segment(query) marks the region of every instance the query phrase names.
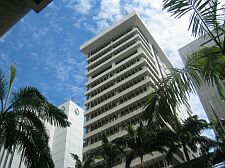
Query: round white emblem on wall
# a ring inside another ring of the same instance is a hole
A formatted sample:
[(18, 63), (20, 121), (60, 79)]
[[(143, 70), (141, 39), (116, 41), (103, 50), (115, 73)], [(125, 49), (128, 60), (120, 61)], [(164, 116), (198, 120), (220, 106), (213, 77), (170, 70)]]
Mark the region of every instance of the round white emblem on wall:
[(74, 111), (76, 115), (79, 115), (79, 109), (77, 107)]
[(62, 105), (61, 109), (64, 113), (65, 111), (65, 107), (63, 106)]

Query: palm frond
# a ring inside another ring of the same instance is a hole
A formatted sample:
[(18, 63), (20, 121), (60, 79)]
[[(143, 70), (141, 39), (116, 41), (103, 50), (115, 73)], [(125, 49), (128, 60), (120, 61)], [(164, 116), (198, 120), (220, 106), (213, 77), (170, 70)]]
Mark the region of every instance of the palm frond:
[(81, 160), (80, 160), (78, 155), (71, 153), (71, 157), (76, 161), (75, 168), (82, 168), (82, 164)]
[(48, 104), (48, 109), (46, 111), (45, 116), (43, 116), (43, 119), (47, 121), (51, 124), (57, 126), (65, 127), (70, 126), (70, 122), (67, 120), (67, 116), (64, 112), (53, 105), (49, 103)]
[(22, 108), (23, 109), (28, 109), (42, 119), (56, 126), (66, 127), (70, 125), (70, 123), (68, 122), (66, 114), (64, 112), (48, 102), (46, 98), (39, 92), (37, 88), (31, 87), (27, 87), (20, 89), (19, 92), (14, 93), (11, 102), (13, 103), (12, 104), (8, 109), (8, 110), (12, 108), (15, 110), (18, 109)]
[(219, 25), (223, 25), (224, 14), (217, 12), (223, 10), (218, 7), (220, 5), (219, 4), (218, 0), (178, 0), (180, 1), (174, 0), (163, 0), (163, 9), (167, 10), (169, 12), (174, 16), (177, 18), (179, 18), (188, 13), (190, 14), (190, 21), (188, 30), (190, 28), (194, 37), (198, 36), (199, 37), (206, 34), (210, 36), (222, 51), (222, 47), (219, 40), (218, 36), (220, 32), (219, 30), (221, 29)]
[[(214, 46), (210, 47), (206, 47), (202, 48), (195, 52), (190, 56), (188, 57), (187, 62), (187, 68), (191, 74), (191, 81), (196, 80), (200, 80), (199, 84), (196, 85), (196, 81), (194, 84), (199, 88), (202, 84), (206, 84), (214, 86), (215, 85), (222, 99), (225, 99), (225, 95), (224, 88), (221, 81), (224, 77), (224, 70), (225, 56), (218, 47)], [(193, 75), (193, 70), (194, 70), (196, 75)], [(197, 79), (196, 77), (197, 74)]]

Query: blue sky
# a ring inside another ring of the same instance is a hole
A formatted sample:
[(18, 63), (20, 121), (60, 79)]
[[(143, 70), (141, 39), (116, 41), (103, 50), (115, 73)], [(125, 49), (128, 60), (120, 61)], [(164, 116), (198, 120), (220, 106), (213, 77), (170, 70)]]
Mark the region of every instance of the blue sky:
[[(96, 1), (88, 0), (54, 0), (51, 4), (38, 14), (32, 11), (28, 14), (0, 39), (0, 68), (8, 75), (10, 64), (15, 63), (17, 68), (17, 76), (14, 85), (15, 90), (21, 87), (28, 86), (35, 86), (47, 97), (49, 101), (58, 106), (62, 103), (70, 99), (77, 103), (80, 107), (84, 108), (85, 95), (84, 97), (85, 89), (84, 84), (86, 80), (85, 73), (85, 58), (79, 50), (80, 45), (92, 37), (97, 33), (129, 13), (134, 10), (138, 11), (153, 36), (168, 56), (170, 60), (175, 67), (183, 67), (182, 62), (177, 52), (178, 49), (192, 41), (193, 39), (187, 29), (189, 20), (185, 17), (179, 20), (172, 19), (169, 14), (162, 10), (162, 3), (158, 0), (100, 0)], [(196, 96), (192, 96), (190, 101), (192, 106), (192, 110), (202, 118), (206, 117)]]

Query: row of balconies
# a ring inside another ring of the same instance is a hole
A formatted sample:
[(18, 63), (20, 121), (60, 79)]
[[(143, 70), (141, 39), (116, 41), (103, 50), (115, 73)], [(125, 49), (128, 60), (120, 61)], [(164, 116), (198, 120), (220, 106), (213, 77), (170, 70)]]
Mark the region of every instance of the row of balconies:
[(145, 42), (146, 43), (148, 44), (149, 42), (142, 32), (140, 30), (138, 27), (133, 27), (129, 28), (121, 33), (115, 36), (110, 39), (104, 44), (97, 49), (93, 51), (88, 55), (88, 60), (87, 58), (88, 63), (93, 61), (97, 59), (109, 51), (109, 48), (114, 48), (120, 44), (121, 44), (121, 40), (125, 37), (137, 31), (140, 33)]
[[(124, 108), (140, 100), (146, 100), (146, 98), (149, 94), (149, 92), (145, 92), (135, 97), (124, 103), (119, 105), (115, 108), (107, 111), (108, 112), (103, 113), (97, 117), (84, 123), (84, 127), (86, 128), (88, 126), (92, 123), (97, 121), (107, 116)], [(84, 153), (89, 150), (92, 149), (96, 148), (100, 146), (101, 146), (101, 141), (99, 141), (91, 145), (90, 144), (86, 147), (83, 150)], [(126, 131), (125, 130), (121, 130), (116, 134), (108, 137), (108, 138), (110, 141), (120, 136), (120, 137), (125, 135), (126, 133)], [(130, 113), (123, 117), (119, 118), (118, 117), (118, 121), (112, 121), (112, 122), (113, 123), (109, 123), (115, 125), (113, 122), (120, 122), (119, 121), (121, 119), (126, 118), (127, 115), (127, 118), (131, 118), (129, 117), (136, 115), (134, 114), (138, 114), (143, 110), (139, 111), (137, 110), (136, 112)], [(105, 126), (93, 131), (94, 134), (95, 133), (99, 131), (103, 130), (109, 125), (105, 125)], [(147, 90), (150, 91), (150, 88)], [(91, 135), (92, 133), (92, 132), (90, 133)], [(85, 142), (85, 139), (84, 140)]]
[[(104, 73), (104, 71), (102, 71), (100, 73), (98, 71), (97, 75), (93, 75), (91, 79), (90, 78), (86, 85), (88, 89), (88, 90), (93, 87), (104, 81), (103, 79), (105, 78), (106, 80), (109, 75), (109, 74), (104, 77), (102, 74), (102, 72)], [(153, 57), (152, 53), (149, 52), (144, 45), (140, 45), (141, 49), (145, 54), (145, 56), (150, 64), (151, 64), (151, 68), (152, 66), (156, 73), (157, 75), (158, 73), (158, 72), (156, 68), (155, 58)], [(113, 58), (117, 64), (121, 62), (119, 61), (125, 62), (123, 61), (128, 61), (129, 58), (132, 57), (132, 53), (129, 55), (123, 55), (126, 53), (121, 54), (118, 58), (113, 57), (115, 58)], [(137, 43), (139, 44), (143, 44), (143, 43), (142, 39), (141, 41)], [(133, 48), (131, 49), (130, 49), (126, 52), (130, 53)], [(101, 81), (96, 81), (96, 80), (100, 80)], [(137, 52), (136, 50), (133, 52)], [(106, 61), (109, 62), (109, 61), (110, 60)], [(111, 73), (110, 76), (112, 75)], [(113, 65), (113, 62), (112, 63)]]
[(139, 95), (146, 91), (148, 86), (151, 85), (150, 80), (149, 78), (147, 81), (140, 82), (139, 84), (128, 89), (109, 99), (108, 101), (101, 105), (101, 104), (98, 105), (92, 108), (91, 111), (87, 112), (87, 114), (91, 114), (90, 117), (91, 115), (90, 119), (94, 119), (95, 118), (103, 113), (104, 113), (118, 106)]
[(135, 35), (135, 32), (137, 32), (137, 29), (134, 29), (130, 31), (118, 39), (116, 41), (112, 42), (102, 50), (93, 55), (92, 56), (92, 57), (87, 59), (88, 65), (86, 66), (88, 66), (94, 62), (95, 62), (100, 59), (103, 55), (107, 53), (114, 48), (115, 48), (129, 39)]
[(122, 122), (130, 117), (131, 116), (127, 114), (135, 115), (134, 114), (134, 112), (141, 112), (146, 104), (147, 99), (145, 98), (143, 98), (139, 100), (138, 101), (123, 108), (103, 118), (98, 120), (95, 122), (91, 124), (86, 127), (87, 129), (87, 133), (85, 136), (85, 138), (91, 136), (96, 133), (100, 132), (102, 127), (104, 126), (104, 129), (108, 128), (114, 125)]
[[(136, 67), (127, 72), (122, 74), (116, 78), (114, 78), (105, 84), (100, 86), (100, 87), (91, 92), (87, 95), (88, 97), (88, 98), (85, 104), (88, 103), (97, 97), (99, 97), (99, 94), (103, 95), (104, 94), (108, 92), (108, 89), (115, 85), (115, 84), (119, 85), (120, 82), (125, 80), (127, 78), (137, 73), (143, 69), (141, 68), (145, 65), (140, 65)], [(106, 91), (107, 89), (107, 92)]]
[(128, 40), (124, 43), (120, 45), (113, 49), (105, 55), (100, 60), (96, 60), (93, 64), (88, 65), (86, 69), (87, 69), (88, 73), (88, 74), (92, 72), (97, 69), (101, 64), (102, 66), (102, 63), (105, 63), (113, 57), (114, 57), (126, 49), (134, 44), (135, 44), (135, 42), (139, 40), (139, 35), (135, 35), (135, 36)]
[[(93, 81), (92, 76), (95, 76), (96, 79), (95, 73), (96, 74), (102, 69), (106, 66), (114, 64), (117, 59), (119, 58), (126, 57), (126, 56), (131, 54), (137, 50), (141, 45), (141, 42), (140, 41), (136, 41), (136, 42), (127, 48), (111, 58), (98, 67), (91, 70), (91, 71), (85, 74), (88, 76), (89, 80), (87, 84)], [(99, 75), (101, 75), (100, 73)]]
[(86, 95), (94, 90), (99, 87), (98, 85), (106, 84), (105, 80), (106, 81), (109, 82), (108, 78), (109, 79), (113, 79), (111, 77), (115, 75), (115, 74), (120, 75), (121, 75), (121, 71), (128, 69), (133, 64), (134, 64), (136, 60), (142, 57), (143, 55), (135, 49), (135, 50), (130, 53), (134, 55), (130, 55), (130, 57), (125, 60), (127, 61), (123, 61), (113, 66), (113, 69), (108, 70), (104, 72), (98, 76), (93, 79), (93, 78), (86, 84), (87, 90), (87, 91)]
[[(96, 110), (89, 115), (88, 119), (91, 119), (87, 121), (86, 121), (85, 125), (89, 125), (90, 123), (94, 123), (96, 121), (109, 115), (107, 112), (108, 111), (112, 110), (110, 109), (115, 109), (114, 113), (115, 111), (116, 113), (116, 109), (121, 110), (116, 107), (121, 107), (122, 104), (124, 104), (130, 100), (134, 101), (133, 97), (134, 98), (140, 95), (146, 91), (147, 91), (147, 86), (148, 88), (149, 83), (142, 86), (137, 89), (130, 92), (126, 94), (125, 94), (118, 98), (114, 101), (111, 102), (105, 106), (103, 106), (97, 110)], [(102, 115), (106, 112), (107, 115)], [(136, 100), (137, 102), (137, 99)]]
[(137, 30), (136, 32), (137, 34), (131, 36), (133, 37), (128, 40), (124, 41), (124, 43), (122, 43), (114, 48), (113, 48), (108, 52), (107, 52), (98, 59), (94, 60), (92, 63), (87, 65), (86, 68), (88, 71), (88, 72), (97, 67), (111, 58), (115, 55), (119, 53), (130, 46), (133, 43), (138, 40), (140, 40), (146, 49), (150, 54), (151, 57), (153, 57), (152, 50), (151, 48), (144, 37), (143, 36), (141, 32)]
[[(123, 103), (124, 104), (118, 104), (116, 107), (109, 110), (103, 113), (102, 114), (99, 110), (97, 114), (94, 114), (97, 116), (98, 114), (98, 117), (95, 117), (91, 119), (90, 116), (91, 118), (91, 113), (84, 115), (87, 116), (89, 120), (84, 123), (84, 126), (85, 128), (91, 124), (98, 121), (99, 120), (103, 119), (105, 117), (109, 116), (109, 115), (114, 113), (133, 104), (134, 104), (138, 101), (143, 99), (150, 94), (148, 93), (150, 92), (145, 92), (141, 94), (136, 97), (133, 98), (128, 101)], [(153, 89), (151, 88), (149, 87), (149, 89)]]
[[(105, 105), (111, 101), (113, 101), (115, 98), (115, 94), (111, 96), (104, 100), (105, 101), (97, 104), (92, 104), (96, 102), (91, 103), (91, 102), (87, 104), (87, 112), (95, 111), (93, 110), (96, 109), (104, 105)], [(116, 97), (119, 96), (123, 95), (125, 93), (129, 92), (129, 91), (131, 88), (136, 89), (136, 87), (138, 87), (144, 82), (141, 82), (136, 85), (131, 87), (130, 87), (125, 90), (121, 92), (118, 92), (117, 96), (116, 94)], [(122, 76), (124, 78), (119, 78), (118, 81), (119, 82), (120, 82), (119, 80), (122, 80), (120, 81), (124, 80), (129, 77), (138, 72), (133, 71), (131, 72), (130, 70), (129, 74)], [(137, 70), (139, 71), (142, 70), (142, 67), (138, 67), (141, 68)], [(131, 80), (125, 80), (128, 82)], [(147, 69), (144, 70), (147, 72)], [(111, 94), (110, 91), (109, 94)]]
[(138, 76), (134, 76), (136, 77), (131, 80), (125, 82), (127, 83), (122, 84), (118, 83), (118, 85), (113, 88), (105, 94), (100, 97), (98, 97), (98, 98), (91, 101), (88, 105), (88, 107), (90, 103), (90, 107), (93, 107), (103, 102), (104, 101), (105, 101), (118, 93), (120, 93), (127, 89), (128, 89), (133, 86), (141, 82), (145, 79), (145, 74), (141, 74), (141, 77), (140, 75)]
[(119, 38), (131, 31), (132, 31), (133, 27), (129, 28), (125, 30), (117, 35), (114, 36), (105, 43), (97, 48), (95, 50), (91, 51), (92, 52), (88, 54), (88, 58), (89, 60), (94, 57), (98, 54), (104, 50), (108, 47), (108, 45), (117, 40), (119, 40)]
[(105, 129), (102, 131), (88, 138), (84, 139), (86, 143), (84, 144), (86, 145), (90, 145), (97, 142), (101, 140), (103, 135), (110, 136), (111, 136), (123, 130), (126, 125), (136, 125), (140, 120), (139, 121), (140, 117), (137, 115), (135, 116), (134, 116), (121, 123), (107, 129)]

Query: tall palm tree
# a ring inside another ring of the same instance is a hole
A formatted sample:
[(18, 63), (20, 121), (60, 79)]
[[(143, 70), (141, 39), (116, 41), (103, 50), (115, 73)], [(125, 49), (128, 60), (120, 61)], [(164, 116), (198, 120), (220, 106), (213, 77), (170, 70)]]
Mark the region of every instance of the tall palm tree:
[(23, 88), (16, 92), (11, 93), (13, 82), (15, 78), (16, 74), (16, 70), (15, 65), (11, 65), (10, 70), (10, 78), (8, 82), (1, 70), (0, 73), (0, 146), (11, 153), (16, 149), (21, 151), (21, 157), (25, 164), (29, 168), (37, 168), (39, 167), (54, 168), (54, 165), (48, 144), (49, 140), (49, 136), (44, 123), (48, 122), (56, 126), (65, 127), (71, 125), (67, 120), (67, 115), (53, 105), (49, 103), (45, 97), (34, 87), (27, 87)]
[(115, 143), (120, 151), (121, 151), (121, 153), (125, 158), (125, 168), (130, 168), (130, 165), (133, 159), (135, 159), (137, 157), (134, 152), (130, 149), (127, 148), (126, 138), (122, 137), (120, 137), (118, 138), (114, 140), (113, 139), (113, 143)]
[(186, 119), (182, 122), (181, 122), (177, 120), (173, 122), (172, 129), (163, 129), (159, 134), (159, 136), (164, 137), (167, 142), (166, 146), (170, 149), (167, 152), (168, 159), (170, 159), (173, 153), (177, 151), (178, 149), (182, 149), (185, 155), (186, 160), (189, 161), (190, 159), (189, 154), (188, 154), (190, 149), (192, 151), (197, 153), (198, 147), (199, 144), (200, 146), (201, 151), (205, 154), (211, 146), (215, 144), (214, 141), (213, 141), (206, 137), (201, 135), (201, 134), (203, 130), (208, 128), (208, 125), (206, 121), (202, 119), (197, 119), (199, 118), (195, 115)]
[(127, 134), (123, 137), (121, 137), (118, 141), (124, 144), (129, 151), (130, 149), (133, 153), (131, 157), (140, 157), (141, 163), (141, 167), (144, 168), (144, 165), (143, 158), (145, 154), (151, 154), (156, 151), (163, 152), (165, 151), (164, 146), (164, 142), (163, 138), (159, 139), (159, 138), (156, 131), (145, 126), (141, 123), (140, 122), (140, 127), (139, 125), (136, 129), (134, 128), (130, 125), (126, 126), (126, 128)]
[(106, 168), (112, 168), (113, 166), (113, 162), (119, 157), (117, 156), (121, 154), (121, 153), (116, 144), (115, 144), (111, 142), (109, 142), (109, 141), (105, 135), (103, 135), (102, 140), (102, 145), (96, 152), (99, 157), (103, 159), (106, 165)]
[(94, 168), (95, 159), (97, 158), (93, 152), (88, 152), (85, 156), (83, 162), (80, 161), (82, 160), (80, 160), (78, 155), (74, 154), (71, 153), (71, 155), (76, 162), (75, 167), (76, 168)]

